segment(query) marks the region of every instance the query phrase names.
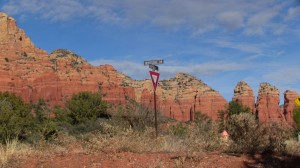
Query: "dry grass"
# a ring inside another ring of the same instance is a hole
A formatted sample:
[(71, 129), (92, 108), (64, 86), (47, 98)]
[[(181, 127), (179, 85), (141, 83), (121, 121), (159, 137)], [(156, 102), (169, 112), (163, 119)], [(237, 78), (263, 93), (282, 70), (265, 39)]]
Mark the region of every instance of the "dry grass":
[[(195, 127), (195, 128), (188, 129), (187, 134), (183, 136), (176, 136), (168, 132), (162, 133), (155, 139), (155, 131), (153, 127), (148, 127), (143, 131), (137, 131), (130, 128), (123, 129), (118, 128), (104, 122), (103, 127), (104, 133), (99, 133), (87, 134), (83, 135), (80, 141), (73, 141), (73, 143), (81, 143), (81, 146), (85, 149), (90, 152), (96, 152), (100, 151), (105, 152), (132, 152), (136, 153), (153, 152), (185, 152), (190, 153), (202, 151), (217, 151), (223, 150), (223, 146), (219, 138), (219, 134), (215, 131), (216, 129), (214, 128), (210, 131), (206, 132)], [(70, 142), (68, 143), (69, 147), (72, 143)]]
[(296, 154), (300, 154), (300, 143), (294, 139), (289, 139), (291, 140), (287, 140), (286, 143), (286, 151), (287, 153), (292, 155)]
[(18, 158), (24, 156), (30, 155), (33, 151), (32, 148), (25, 144), (20, 143), (17, 139), (12, 139), (14, 140), (7, 140), (5, 145), (1, 144), (0, 145), (0, 155), (1, 167), (6, 167), (8, 163), (12, 161), (13, 159)]
[[(29, 155), (34, 152), (36, 153), (40, 153), (45, 156), (48, 155), (67, 155), (70, 153), (86, 153), (86, 154), (103, 152), (106, 153), (123, 152), (144, 153), (151, 152), (156, 153), (164, 152), (179, 153), (181, 156), (174, 160), (174, 167), (182, 167), (187, 159), (194, 158), (195, 153), (203, 153), (215, 151), (222, 152), (226, 152), (230, 146), (226, 146), (221, 140), (217, 125), (212, 123), (193, 124), (185, 124), (182, 126), (178, 127), (179, 131), (175, 131), (169, 127), (162, 130), (161, 129), (158, 138), (155, 137), (155, 129), (151, 127), (147, 127), (142, 131), (137, 130), (130, 128), (122, 127), (104, 121), (101, 125), (101, 131), (95, 131), (81, 134), (74, 136), (64, 132), (59, 132), (55, 138), (50, 141), (42, 141), (38, 143), (32, 148), (20, 143), (16, 140), (8, 141), (6, 145), (0, 145), (0, 159), (2, 167), (4, 167), (14, 158), (19, 159), (15, 156), (23, 156)], [(286, 141), (286, 147), (287, 153), (292, 154), (300, 153), (300, 144), (294, 140)], [(159, 160), (153, 161), (152, 167), (165, 167)]]

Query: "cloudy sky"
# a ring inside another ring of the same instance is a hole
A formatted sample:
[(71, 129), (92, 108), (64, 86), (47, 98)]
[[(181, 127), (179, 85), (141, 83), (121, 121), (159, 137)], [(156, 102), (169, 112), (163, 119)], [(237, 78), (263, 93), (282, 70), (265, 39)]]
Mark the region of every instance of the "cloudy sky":
[(0, 10), (6, 12), (17, 20), (19, 26), (25, 30), (37, 47), (43, 48), (49, 52), (59, 48), (69, 49), (80, 55), (93, 65), (112, 64), (119, 70), (135, 79), (142, 79), (149, 78), (148, 67), (143, 66), (143, 60), (164, 59), (165, 64), (160, 66), (161, 78), (167, 79), (179, 72), (189, 73), (197, 77), (222, 94), (227, 100), (231, 100), (236, 83), (242, 80), (247, 82), (253, 89), (256, 95), (261, 82), (268, 82), (278, 87), (282, 94), (285, 90), (290, 89), (300, 92), (300, 0), (168, 0), (46, 0), (0, 0)]

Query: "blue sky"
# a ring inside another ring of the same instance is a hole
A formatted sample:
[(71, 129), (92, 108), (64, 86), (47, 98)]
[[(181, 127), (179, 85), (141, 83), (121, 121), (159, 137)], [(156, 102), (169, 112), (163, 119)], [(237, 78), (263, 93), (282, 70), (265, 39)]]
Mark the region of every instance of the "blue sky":
[(69, 49), (80, 55), (93, 65), (112, 64), (117, 69), (135, 79), (142, 79), (149, 78), (148, 68), (143, 65), (144, 60), (165, 59), (165, 64), (160, 66), (161, 78), (165, 79), (174, 77), (176, 73), (183, 72), (194, 75), (222, 94), (227, 100), (231, 100), (236, 83), (242, 80), (247, 82), (253, 89), (257, 96), (260, 82), (267, 82), (279, 88), (282, 94), (288, 89), (300, 91), (300, 0), (294, 0), (175, 0), (48, 0), (0, 0), (0, 10), (6, 12), (17, 20), (18, 24), (27, 34), (37, 46), (50, 52), (55, 49), (62, 48)]

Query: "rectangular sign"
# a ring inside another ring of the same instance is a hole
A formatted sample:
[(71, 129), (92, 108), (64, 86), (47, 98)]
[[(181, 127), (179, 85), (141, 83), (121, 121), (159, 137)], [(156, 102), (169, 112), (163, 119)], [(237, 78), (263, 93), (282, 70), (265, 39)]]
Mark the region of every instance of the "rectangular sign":
[(146, 66), (147, 65), (151, 65), (164, 64), (164, 60), (151, 60), (147, 61), (144, 61), (144, 65)]
[(150, 64), (149, 67), (151, 69), (154, 71), (158, 71), (159, 70), (158, 66)]

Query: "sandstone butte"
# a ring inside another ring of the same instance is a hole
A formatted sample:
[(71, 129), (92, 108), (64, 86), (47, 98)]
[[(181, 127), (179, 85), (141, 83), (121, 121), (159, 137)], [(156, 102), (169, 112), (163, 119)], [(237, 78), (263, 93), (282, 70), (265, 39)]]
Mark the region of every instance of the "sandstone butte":
[[(70, 51), (61, 49), (48, 53), (41, 49), (36, 48), (33, 43), (23, 30), (17, 27), (16, 21), (11, 17), (4, 13), (0, 12), (0, 91), (7, 91), (15, 93), (20, 96), (27, 102), (34, 102), (41, 98), (45, 100), (50, 105), (63, 105), (75, 93), (82, 91), (101, 92), (105, 95), (104, 99), (115, 106), (119, 106), (125, 105), (128, 100), (133, 100), (141, 104), (146, 108), (152, 108), (153, 104), (153, 88), (150, 80), (145, 80), (137, 81), (119, 72), (110, 65), (93, 66), (81, 57)], [(160, 81), (157, 90), (157, 99), (158, 110), (165, 116), (181, 121), (187, 121), (194, 119), (196, 111), (206, 114), (214, 120), (216, 120), (220, 110), (225, 110), (227, 103), (223, 96), (201, 81), (190, 75), (179, 73), (173, 78)], [(256, 105), (254, 107), (254, 97), (252, 89), (244, 82), (239, 82), (234, 91), (234, 101), (238, 101), (250, 107), (252, 111), (257, 113), (261, 122), (287, 122), (293, 125), (292, 116), (292, 111), (295, 106), (293, 100), (298, 93), (288, 91), (285, 93), (285, 103), (283, 112), (279, 107), (279, 90), (267, 84), (263, 83), (260, 89)]]
[(255, 97), (252, 89), (246, 82), (242, 81), (239, 81), (234, 90), (234, 96), (232, 100), (232, 101), (236, 101), (239, 102), (245, 106), (249, 107), (251, 112), (255, 113), (256, 112), (255, 103)]
[[(0, 75), (0, 91), (8, 91), (13, 92), (20, 96), (27, 102), (34, 102), (42, 98), (51, 105), (62, 105), (75, 93), (82, 91), (87, 91), (98, 92), (100, 89), (104, 95), (105, 100), (117, 106), (125, 104), (128, 99), (134, 100), (142, 104), (147, 108), (152, 108), (153, 104), (153, 88), (150, 80), (137, 81), (117, 71), (111, 65), (93, 66), (91, 65), (81, 57), (70, 51), (61, 49), (53, 51), (50, 54), (43, 50), (36, 48), (33, 43), (23, 30), (17, 27), (16, 21), (11, 17), (4, 13), (0, 13)], [(187, 121), (193, 118), (198, 110), (216, 120), (218, 111), (224, 109), (227, 102), (218, 92), (190, 75), (182, 74), (177, 74), (175, 78), (160, 81), (159, 85), (157, 89), (158, 105), (158, 110), (164, 115), (180, 121)]]
[(260, 88), (258, 94), (257, 101), (255, 104), (255, 99), (253, 91), (249, 85), (245, 82), (241, 80), (236, 86), (234, 90), (234, 96), (232, 100), (239, 102), (245, 106), (249, 107), (253, 113), (256, 113), (259, 119), (260, 123), (276, 123), (280, 124), (284, 126), (296, 126), (292, 118), (292, 113), (295, 107), (296, 107), (295, 100), (298, 96), (298, 93), (294, 91), (288, 90), (284, 92), (284, 104), (282, 109), (279, 105), (280, 101), (280, 94), (278, 89), (274, 86), (272, 86), (268, 83), (261, 83)]

